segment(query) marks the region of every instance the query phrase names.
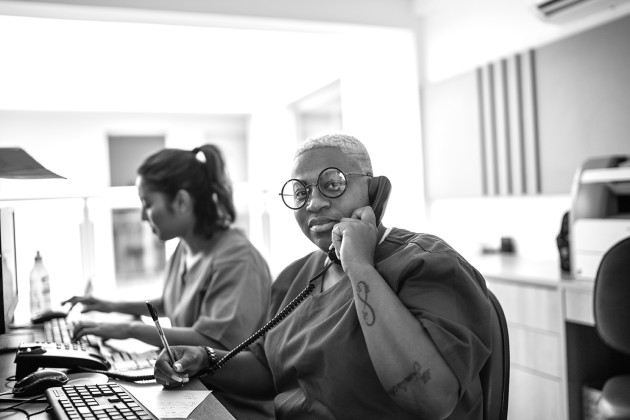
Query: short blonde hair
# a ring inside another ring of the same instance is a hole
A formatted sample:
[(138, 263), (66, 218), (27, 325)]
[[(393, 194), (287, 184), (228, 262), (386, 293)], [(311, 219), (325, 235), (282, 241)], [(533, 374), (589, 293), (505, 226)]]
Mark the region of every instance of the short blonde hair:
[(333, 147), (338, 149), (344, 154), (349, 157), (357, 163), (360, 171), (373, 176), (371, 160), (368, 151), (361, 141), (352, 136), (344, 134), (329, 134), (310, 138), (301, 143), (296, 152), (294, 158), (296, 158), (307, 151), (320, 148), (329, 147)]

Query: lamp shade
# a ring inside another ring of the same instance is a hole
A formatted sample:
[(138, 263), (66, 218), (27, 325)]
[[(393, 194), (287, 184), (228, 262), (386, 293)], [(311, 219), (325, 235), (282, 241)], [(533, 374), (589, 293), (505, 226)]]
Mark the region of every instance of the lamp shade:
[(39, 163), (23, 149), (16, 147), (10, 148), (0, 148), (0, 178), (19, 179), (28, 179), (65, 178), (47, 169)]

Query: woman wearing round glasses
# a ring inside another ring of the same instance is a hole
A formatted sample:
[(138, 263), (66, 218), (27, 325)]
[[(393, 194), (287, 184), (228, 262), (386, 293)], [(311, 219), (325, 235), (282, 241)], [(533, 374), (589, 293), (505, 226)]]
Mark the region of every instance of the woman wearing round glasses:
[[(187, 380), (180, 375), (200, 375), (207, 385), (251, 397), (274, 397), (276, 419), (481, 419), (483, 415), (482, 389), (479, 373), (491, 351), (490, 309), (484, 278), (444, 241), (434, 236), (384, 226), (376, 221), (384, 200), (379, 196), (382, 178), (373, 177), (369, 156), (363, 145), (352, 136), (330, 135), (306, 141), (296, 153), (291, 179), (282, 188), (280, 195), (304, 233), (319, 249), (289, 265), (273, 283), (271, 315), (278, 315), (263, 329), (266, 334), (247, 349), (239, 352), (213, 351), (199, 347), (174, 347), (176, 363), (172, 366), (163, 354), (156, 363), (155, 375), (158, 382), (170, 387)], [(341, 264), (329, 262), (338, 258)]]

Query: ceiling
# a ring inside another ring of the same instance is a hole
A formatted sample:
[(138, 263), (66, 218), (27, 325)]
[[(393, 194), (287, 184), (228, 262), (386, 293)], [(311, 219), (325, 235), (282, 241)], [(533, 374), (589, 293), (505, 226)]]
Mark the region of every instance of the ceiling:
[(265, 103), (289, 103), (339, 78), (341, 70), (332, 64), (343, 50), (342, 42), (330, 35), (252, 30), (111, 22), (103, 22), (0, 16), (0, 39), (12, 39), (11, 43), (0, 43), (0, 53), (5, 64), (0, 68), (0, 109), (115, 111), (141, 109), (145, 111), (162, 112), (177, 109), (181, 112), (250, 112)]
[(341, 78), (357, 50), (368, 50), (370, 39), (378, 39), (379, 31), (413, 31), (422, 44), (415, 51), (419, 57), (419, 78), (425, 81), (439, 80), (507, 55), (560, 38), (616, 17), (611, 13), (563, 25), (545, 23), (531, 14), (532, 0), (305, 0), (52, 0), (0, 1), (0, 41), (0, 53), (3, 63), (0, 69), (0, 110), (66, 110), (142, 112), (227, 113), (250, 113), (265, 106), (291, 103)]
[(12, 39), (11, 43), (0, 43), (0, 51), (4, 64), (0, 68), (0, 109), (24, 110), (131, 111), (205, 113), (250, 113), (258, 107), (273, 103), (289, 103), (339, 78), (341, 69), (334, 64), (345, 49), (338, 35), (169, 25), (121, 22), (104, 22), (8, 16), (0, 16), (0, 39)]
[[(301, 22), (191, 13), (189, 7), (200, 3), (189, 1), (82, 1), (0, 1), (0, 38), (11, 42), (0, 43), (0, 53), (4, 64), (0, 68), (0, 110), (92, 111), (207, 113), (251, 113), (263, 107), (292, 103), (341, 78), (357, 44), (367, 33), (384, 29), (315, 22)], [(406, 1), (392, 0), (392, 4), (409, 5)], [(145, 8), (124, 8), (130, 5), (140, 7), (151, 4)], [(164, 11), (170, 7), (178, 11)], [(384, 0), (367, 0), (380, 3)]]

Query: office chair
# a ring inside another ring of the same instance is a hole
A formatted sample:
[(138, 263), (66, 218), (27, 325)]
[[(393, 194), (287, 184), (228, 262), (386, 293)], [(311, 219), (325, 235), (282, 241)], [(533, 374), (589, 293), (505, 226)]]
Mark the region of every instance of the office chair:
[[(601, 261), (595, 278), (594, 293), (594, 310), (595, 328), (599, 336), (606, 345), (613, 349), (630, 356), (630, 236), (617, 243), (605, 253)], [(630, 375), (618, 375), (607, 380), (604, 385), (601, 396), (597, 405), (597, 409), (604, 419), (630, 419)]]
[(483, 390), (484, 420), (503, 420), (507, 419), (509, 389), (510, 367), (509, 338), (506, 320), (500, 303), (494, 294), (488, 288), (488, 295), (492, 309), (492, 352), (488, 360), (480, 372), (481, 383)]

